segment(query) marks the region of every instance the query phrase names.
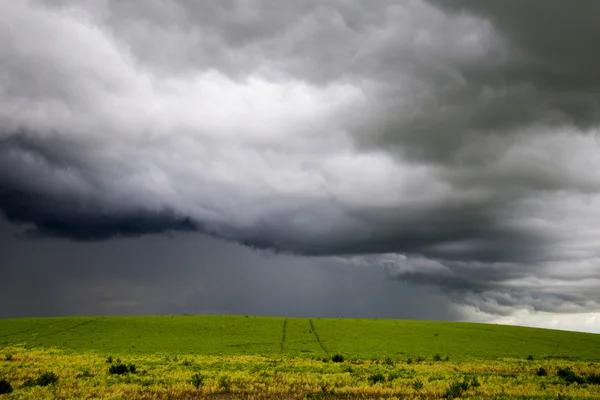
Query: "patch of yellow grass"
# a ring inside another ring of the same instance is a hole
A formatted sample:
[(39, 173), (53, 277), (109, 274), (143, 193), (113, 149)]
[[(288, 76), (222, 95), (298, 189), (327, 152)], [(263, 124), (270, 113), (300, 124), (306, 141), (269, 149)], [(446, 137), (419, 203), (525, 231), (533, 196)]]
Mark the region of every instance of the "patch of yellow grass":
[[(600, 386), (588, 384), (567, 384), (556, 374), (557, 368), (571, 367), (579, 374), (599, 373), (598, 366), (590, 363), (553, 360), (526, 361), (510, 359), (494, 361), (395, 363), (389, 364), (372, 361), (347, 361), (343, 363), (324, 362), (319, 360), (289, 357), (170, 355), (149, 355), (121, 356), (121, 363), (136, 364), (136, 374), (112, 375), (108, 373), (107, 355), (95, 353), (70, 353), (57, 349), (28, 349), (21, 347), (9, 347), (2, 351), (14, 355), (9, 362), (0, 357), (0, 377), (5, 377), (15, 389), (8, 398), (21, 399), (35, 399), (44, 398), (67, 399), (79, 398), (144, 399), (241, 398), (245, 399), (366, 398), (443, 399), (451, 384), (476, 377), (480, 385), (469, 387), (460, 398), (556, 398), (559, 394), (567, 398), (600, 399)], [(58, 383), (45, 387), (23, 387), (26, 380), (52, 370), (59, 378)], [(204, 378), (202, 387), (196, 389), (190, 380), (196, 373)], [(549, 375), (542, 377), (535, 375), (539, 367), (547, 368)], [(373, 377), (380, 374), (385, 380), (374, 383)], [(413, 383), (421, 381), (422, 389)], [(113, 355), (113, 364), (120, 356)]]

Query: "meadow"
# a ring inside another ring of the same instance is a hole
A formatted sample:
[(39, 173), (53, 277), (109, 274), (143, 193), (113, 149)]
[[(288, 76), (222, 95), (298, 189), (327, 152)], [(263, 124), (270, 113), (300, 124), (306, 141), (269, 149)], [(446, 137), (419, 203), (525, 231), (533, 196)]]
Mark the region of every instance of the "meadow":
[(306, 398), (467, 398), (600, 399), (600, 335), (541, 329), (466, 323), (361, 319), (308, 319), (240, 316), (166, 316), (162, 317), (79, 317), (0, 320), (0, 393), (4, 381), (12, 390), (1, 397), (20, 399), (37, 398), (112, 398), (116, 399), (145, 398), (169, 399), (190, 398), (255, 398), (259, 399)]

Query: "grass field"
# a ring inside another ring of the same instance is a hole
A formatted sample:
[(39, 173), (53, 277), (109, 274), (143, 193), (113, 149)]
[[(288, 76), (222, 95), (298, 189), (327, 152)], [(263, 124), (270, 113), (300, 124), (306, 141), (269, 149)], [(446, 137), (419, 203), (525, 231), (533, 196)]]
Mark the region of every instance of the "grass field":
[[(14, 390), (5, 396), (13, 398), (313, 398), (600, 398), (600, 335), (484, 324), (358, 319), (308, 319), (234, 316), (168, 316), (164, 317), (91, 317), (0, 320), (0, 379), (4, 377)], [(42, 375), (51, 372), (56, 375), (56, 382), (48, 383)], [(109, 368), (117, 369), (121, 363), (125, 369), (123, 374), (109, 374)], [(134, 371), (126, 370), (130, 364), (135, 366)]]

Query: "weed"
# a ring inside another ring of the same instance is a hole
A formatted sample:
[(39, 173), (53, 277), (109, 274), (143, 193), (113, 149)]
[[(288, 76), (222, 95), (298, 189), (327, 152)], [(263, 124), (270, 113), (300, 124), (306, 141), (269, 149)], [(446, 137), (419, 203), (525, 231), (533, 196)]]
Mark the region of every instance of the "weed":
[(408, 364), (412, 364), (413, 362), (412, 358), (409, 357), (406, 362)]
[(331, 361), (338, 363), (340, 363), (344, 362), (345, 359), (343, 355), (339, 354), (335, 354), (331, 359)]
[(444, 361), (448, 362), (449, 360), (450, 362), (450, 357), (451, 356), (447, 355), (446, 356), (444, 359)]
[(384, 359), (384, 364), (392, 366), (394, 365), (394, 361), (390, 358), (392, 357), (386, 357), (385, 361)]
[(113, 363), (113, 358), (114, 357), (110, 356), (108, 358), (107, 356), (106, 363)]
[(527, 358), (528, 361), (532, 361), (534, 360), (534, 356), (532, 355), (528, 355)]
[(475, 375), (471, 377), (470, 386), (472, 387), (480, 387), (481, 385), (476, 375)]
[(423, 356), (418, 356), (415, 361), (417, 362), (421, 362), (425, 361), (425, 357)]
[(14, 390), (13, 389), (9, 381), (8, 382), (5, 378), (1, 378), (0, 381), (0, 395), (3, 394), (7, 394), (12, 392)]
[(435, 354), (433, 358), (433, 361), (437, 362), (442, 361), (442, 357), (438, 354)]
[(6, 354), (5, 357), (5, 361), (11, 361), (13, 357), (13, 355), (9, 353), (10, 354)]
[(192, 376), (190, 382), (196, 389), (198, 389), (203, 386), (205, 378), (205, 377), (199, 374), (196, 374)]
[(412, 383), (411, 385), (413, 389), (418, 391), (419, 390), (423, 389), (424, 385), (422, 381), (419, 379), (415, 379)]
[(383, 374), (379, 373), (369, 376), (368, 381), (373, 385), (374, 385), (379, 382), (385, 382), (386, 379), (385, 378)]
[(400, 377), (400, 374), (397, 372), (393, 372), (389, 374), (388, 375), (388, 379), (387, 377), (388, 382), (390, 382)]

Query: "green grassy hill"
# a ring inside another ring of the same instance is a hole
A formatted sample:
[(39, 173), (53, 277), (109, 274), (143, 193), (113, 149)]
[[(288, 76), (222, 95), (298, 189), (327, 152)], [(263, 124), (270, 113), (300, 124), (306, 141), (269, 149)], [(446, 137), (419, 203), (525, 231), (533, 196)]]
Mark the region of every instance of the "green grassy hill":
[(324, 358), (339, 353), (360, 359), (383, 358), (389, 357), (393, 360), (404, 360), (421, 356), (431, 358), (434, 354), (449, 355), (452, 360), (522, 358), (532, 355), (536, 358), (562, 358), (574, 360), (600, 361), (600, 335), (532, 328), (468, 323), (366, 319), (314, 319), (230, 316), (157, 316), (153, 317), (98, 317), (30, 318), (0, 320), (0, 347), (23, 345), (34, 348), (55, 347), (78, 352), (89, 351), (127, 355), (158, 353), (173, 354), (222, 355), (283, 355)]

